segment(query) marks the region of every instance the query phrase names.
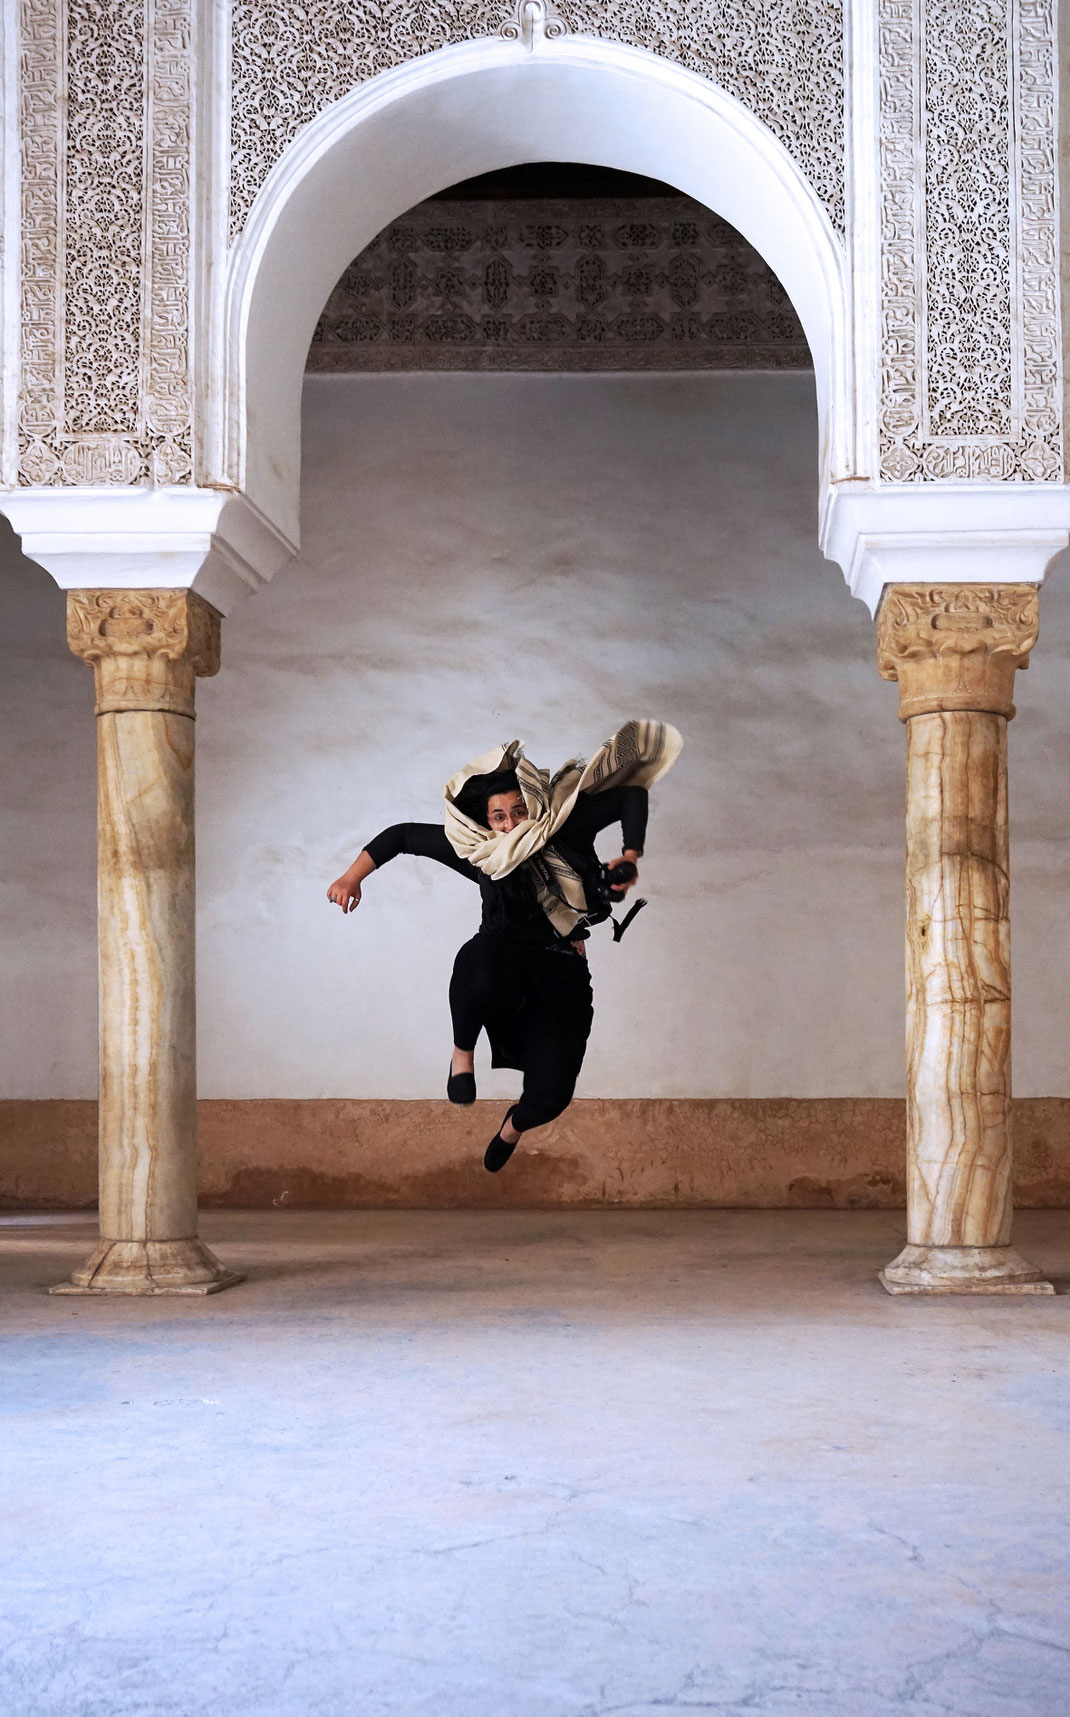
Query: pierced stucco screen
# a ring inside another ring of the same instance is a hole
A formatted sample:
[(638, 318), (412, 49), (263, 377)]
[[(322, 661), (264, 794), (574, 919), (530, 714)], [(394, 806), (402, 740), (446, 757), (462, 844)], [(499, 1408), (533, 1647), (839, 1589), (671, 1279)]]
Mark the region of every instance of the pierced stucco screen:
[(681, 196), (429, 200), (389, 225), (351, 264), (330, 296), (309, 351), (308, 368), (317, 371), (483, 370), (560, 371), (810, 369), (811, 357), (800, 323), (780, 282), (757, 252), (729, 224), (701, 205)]

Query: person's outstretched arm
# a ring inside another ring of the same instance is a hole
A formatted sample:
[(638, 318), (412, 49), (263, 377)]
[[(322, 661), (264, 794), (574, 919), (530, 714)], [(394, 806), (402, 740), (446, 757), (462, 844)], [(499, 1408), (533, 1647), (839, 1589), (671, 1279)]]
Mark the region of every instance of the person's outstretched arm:
[(344, 914), (354, 909), (362, 901), (361, 884), (372, 872), (402, 853), (431, 858), (474, 881), (480, 880), (478, 871), (455, 853), (440, 824), (408, 823), (392, 826), (374, 838), (360, 853), (349, 868), (328, 889), (328, 899), (341, 907)]
[(626, 861), (636, 865), (637, 876), (630, 882), (612, 886), (614, 893), (621, 897), (634, 886), (638, 878), (638, 866), (643, 854), (648, 815), (648, 794), (645, 788), (627, 785), (596, 794), (581, 794), (573, 811), (560, 832), (563, 844), (574, 842), (593, 845), (595, 835), (616, 822), (620, 821), (622, 832), (622, 853), (608, 862), (612, 870)]
[(367, 849), (363, 849), (351, 865), (336, 881), (331, 884), (327, 892), (328, 900), (340, 906), (344, 914), (356, 908), (362, 899), (361, 883), (377, 868)]

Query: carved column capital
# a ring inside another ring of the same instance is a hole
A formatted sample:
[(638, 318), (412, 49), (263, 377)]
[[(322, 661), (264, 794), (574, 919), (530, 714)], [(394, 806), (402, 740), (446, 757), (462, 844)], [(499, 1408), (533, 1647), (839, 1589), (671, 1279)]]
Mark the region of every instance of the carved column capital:
[(95, 668), (96, 714), (120, 711), (151, 710), (194, 716), (194, 677), (215, 675), (220, 667), (220, 613), (197, 594), (186, 589), (99, 589), (68, 591), (67, 622), (69, 649)]
[(903, 585), (888, 586), (878, 614), (878, 668), (882, 677), (900, 683), (900, 720), (927, 713), (947, 711), (985, 711), (1011, 718), (1016, 713), (1012, 698), (1015, 670), (1028, 667), (1029, 653), (1036, 642), (1038, 629), (1038, 595), (1035, 585), (999, 584)]

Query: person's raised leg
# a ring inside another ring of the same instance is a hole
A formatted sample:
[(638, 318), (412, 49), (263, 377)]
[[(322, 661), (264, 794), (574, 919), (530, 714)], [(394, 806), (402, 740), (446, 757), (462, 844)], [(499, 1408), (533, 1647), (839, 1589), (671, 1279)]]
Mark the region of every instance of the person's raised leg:
[(488, 938), (477, 936), (461, 947), (456, 957), (450, 984), (449, 997), (454, 1039), (446, 1095), (455, 1104), (469, 1106), (475, 1102), (474, 1051), (480, 1033), (494, 1006), (500, 984), (496, 951)]
[(582, 1063), (586, 1042), (569, 1043), (553, 1021), (536, 1018), (531, 1021), (525, 1034), (523, 1049), (524, 1077), (521, 1099), (507, 1113), (499, 1130), (485, 1152), (484, 1165), (488, 1172), (499, 1172), (511, 1157), (523, 1133), (548, 1124), (562, 1114), (571, 1102)]

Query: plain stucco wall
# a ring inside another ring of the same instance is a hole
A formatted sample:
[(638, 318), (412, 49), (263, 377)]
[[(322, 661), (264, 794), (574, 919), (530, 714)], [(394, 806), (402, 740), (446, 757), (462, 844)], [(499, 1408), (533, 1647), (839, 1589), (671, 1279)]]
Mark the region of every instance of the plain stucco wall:
[[(816, 432), (812, 379), (804, 376), (436, 376), (315, 378), (306, 384), (302, 559), (225, 623), (222, 674), (198, 685), (200, 1087), (206, 1097), (439, 1097), (450, 1043), (446, 991), (453, 953), (478, 919), (476, 891), (451, 874), (404, 858), (369, 881), (362, 909), (348, 922), (325, 902), (325, 888), (370, 835), (395, 819), (437, 819), (444, 777), (495, 741), (520, 736), (540, 764), (593, 748), (626, 715), (663, 715), (684, 731), (686, 752), (656, 793), (642, 889), (652, 902), (621, 946), (595, 935), (596, 1026), (580, 1093), (600, 1097), (892, 1096), (902, 1094), (902, 737), (895, 689), (876, 677), (872, 621), (815, 546)], [(95, 1091), (94, 750), (90, 674), (65, 652), (62, 594), (9, 549), (1, 636), (3, 867), (0, 884), (4, 1001), (0, 1096), (89, 1097)], [(1058, 572), (1042, 597), (1042, 636), (1011, 733), (1017, 1090), (1022, 1095), (1070, 1094), (1066, 1051), (1070, 601)], [(512, 1092), (508, 1074), (481, 1077), (483, 1095)]]

